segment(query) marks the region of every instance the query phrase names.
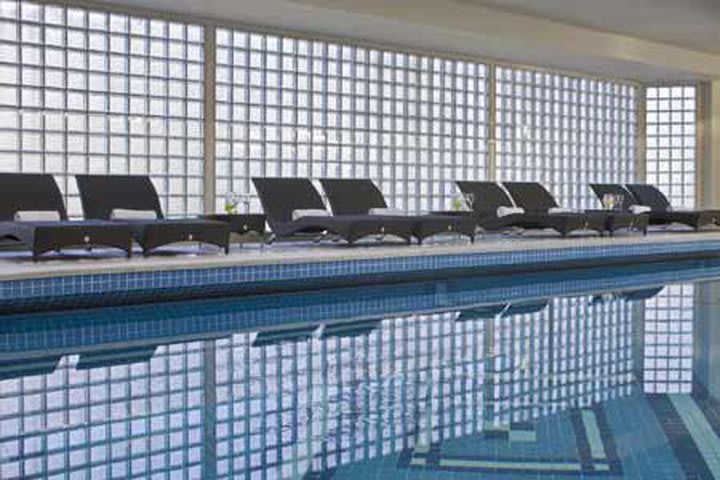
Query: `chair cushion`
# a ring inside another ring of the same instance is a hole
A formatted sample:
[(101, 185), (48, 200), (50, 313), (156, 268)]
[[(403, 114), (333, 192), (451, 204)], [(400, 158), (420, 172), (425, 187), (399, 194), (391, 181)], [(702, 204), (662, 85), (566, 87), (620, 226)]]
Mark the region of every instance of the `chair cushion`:
[(14, 220), (20, 222), (31, 222), (60, 221), (61, 217), (59, 212), (54, 210), (28, 210), (24, 211), (18, 211), (15, 213)]
[(294, 221), (304, 217), (329, 217), (330, 213), (326, 210), (322, 209), (298, 209), (292, 211), (292, 220)]
[(630, 212), (637, 215), (646, 213), (650, 213), (652, 210), (649, 206), (643, 205), (632, 205), (628, 208)]
[(515, 207), (499, 206), (497, 209), (497, 217), (503, 217), (511, 215), (521, 215), (525, 213), (524, 209), (519, 207)]
[(404, 212), (398, 209), (392, 208), (370, 208), (368, 213), (371, 215), (384, 216), (407, 216)]
[(122, 209), (113, 209), (111, 213), (110, 218), (114, 220), (157, 220), (157, 213), (153, 210)]

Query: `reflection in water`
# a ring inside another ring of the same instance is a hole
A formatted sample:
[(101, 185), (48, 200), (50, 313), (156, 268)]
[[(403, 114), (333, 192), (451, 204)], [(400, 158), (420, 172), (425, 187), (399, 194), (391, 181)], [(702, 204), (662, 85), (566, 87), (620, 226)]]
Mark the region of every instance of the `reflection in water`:
[[(75, 473), (81, 478), (146, 478), (157, 474), (161, 478), (366, 478), (348, 468), (367, 468), (366, 475), (402, 469), (405, 476), (417, 471), (430, 478), (459, 471), (535, 478), (560, 472), (617, 475), (633, 478), (649, 461), (641, 443), (616, 440), (613, 432), (622, 426), (615, 414), (638, 420), (665, 406), (642, 393), (692, 393), (695, 286), (688, 284), (609, 295), (590, 295), (505, 303), (436, 313), (328, 324), (301, 324), (255, 332), (241, 332), (210, 339), (158, 342), (142, 345), (108, 345), (69, 354), (0, 362), (0, 479)], [(636, 440), (649, 441), (662, 436), (663, 422), (644, 421), (649, 427), (634, 427)], [(664, 474), (677, 476), (685, 464), (680, 457)], [(670, 402), (680, 417), (697, 406)], [(667, 441), (654, 448), (663, 456), (671, 451)], [(622, 462), (631, 455), (646, 456), (641, 462)]]
[(680, 284), (666, 287), (657, 295), (645, 301), (643, 387), (647, 393), (688, 393), (692, 392), (693, 372), (693, 325), (695, 317), (695, 286), (691, 284)]

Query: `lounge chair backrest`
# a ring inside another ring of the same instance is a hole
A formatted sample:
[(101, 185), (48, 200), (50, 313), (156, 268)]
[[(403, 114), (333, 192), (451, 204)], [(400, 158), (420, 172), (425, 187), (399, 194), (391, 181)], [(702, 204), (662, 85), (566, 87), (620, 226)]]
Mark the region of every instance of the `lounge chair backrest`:
[(518, 207), (522, 208), (529, 212), (547, 212), (549, 209), (559, 207), (555, 199), (546, 188), (539, 183), (533, 182), (504, 182), (503, 184), (510, 194)]
[(368, 214), (371, 208), (387, 208), (387, 204), (382, 193), (370, 179), (321, 179), (320, 181), (327, 196), (331, 208), (334, 214), (339, 215), (359, 215)]
[(521, 302), (512, 304), (507, 308), (503, 314), (504, 317), (507, 317), (515, 315), (529, 314), (538, 313), (546, 310), (549, 304), (545, 299), (540, 301), (535, 301)]
[(77, 175), (76, 178), (80, 194), (83, 209), (85, 217), (89, 219), (110, 219), (113, 211), (117, 209), (132, 210), (155, 211), (158, 219), (164, 218), (157, 192), (150, 178), (146, 176), (118, 175)]
[(67, 220), (67, 213), (60, 190), (53, 176), (48, 174), (0, 173), (0, 221), (11, 221), (15, 219), (15, 214), (20, 211), (57, 211), (62, 220)]
[(310, 180), (305, 178), (253, 178), (252, 180), (270, 225), (291, 222), (294, 210), (315, 209), (325, 210), (325, 206), (321, 196)]
[(492, 319), (504, 312), (508, 305), (509, 304), (500, 304), (490, 305), (478, 307), (461, 311), (459, 315), (456, 317), (456, 321), (461, 322), (468, 321)]
[(650, 288), (638, 290), (632, 290), (620, 292), (620, 296), (627, 300), (639, 301), (640, 300), (647, 300), (653, 298), (659, 294), (666, 287), (662, 287)]
[(618, 184), (590, 184), (590, 187), (593, 191), (601, 203), (604, 196), (609, 195), (622, 196), (623, 200), (621, 207), (622, 212), (630, 209), (630, 206), (638, 204), (638, 202), (630, 191), (623, 186)]
[(645, 184), (628, 184), (627, 187), (633, 194), (637, 200), (639, 204), (650, 207), (652, 211), (660, 212), (670, 210), (671, 205), (666, 196), (658, 189), (654, 186)]
[(504, 189), (500, 185), (495, 182), (475, 181), (455, 181), (461, 192), (466, 195), (472, 195), (473, 199), (473, 210), (477, 213), (486, 214), (489, 216), (495, 216), (499, 207), (515, 207), (512, 199)]

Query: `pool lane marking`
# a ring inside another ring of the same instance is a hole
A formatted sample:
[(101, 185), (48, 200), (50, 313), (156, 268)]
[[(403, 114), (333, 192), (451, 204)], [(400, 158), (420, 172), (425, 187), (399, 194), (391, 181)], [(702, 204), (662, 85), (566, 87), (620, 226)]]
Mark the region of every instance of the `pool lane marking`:
[(693, 398), (688, 395), (678, 394), (672, 394), (667, 396), (686, 427), (692, 439), (703, 458), (714, 479), (720, 479), (720, 440), (698, 406)]
[[(578, 459), (570, 458), (540, 459), (535, 460), (523, 458), (477, 458), (457, 456), (442, 456), (440, 443), (428, 444), (418, 443), (413, 450), (407, 452), (400, 464), (405, 466), (433, 470), (448, 470), (486, 472), (529, 472), (542, 475), (550, 473), (558, 475), (579, 473), (616, 474), (621, 473), (622, 468), (614, 452), (613, 442), (603, 436), (603, 432), (609, 432), (602, 410), (595, 407), (575, 410), (571, 414), (571, 420), (575, 434), (578, 455)], [(504, 438), (508, 441), (512, 441), (509, 434), (513, 432), (513, 425), (501, 424), (486, 429), (485, 433), (493, 435), (489, 438)], [(526, 425), (517, 423), (518, 432), (522, 434), (536, 434)]]
[(667, 394), (652, 394), (645, 397), (667, 438), (667, 442), (673, 453), (675, 458), (682, 470), (688, 478), (696, 478), (711, 479), (713, 475), (689, 430), (676, 408)]
[(593, 460), (606, 460), (607, 457), (595, 414), (592, 410), (582, 410), (581, 413), (582, 422), (584, 426), (587, 439), (589, 444), (591, 456)]
[(480, 469), (520, 471), (531, 471), (540, 473), (545, 472), (580, 472), (582, 468), (581, 464), (576, 462), (556, 462), (526, 461), (520, 462), (512, 461), (508, 462), (487, 460), (488, 461), (478, 460), (452, 459), (441, 459), (439, 463), (441, 467), (469, 468)]

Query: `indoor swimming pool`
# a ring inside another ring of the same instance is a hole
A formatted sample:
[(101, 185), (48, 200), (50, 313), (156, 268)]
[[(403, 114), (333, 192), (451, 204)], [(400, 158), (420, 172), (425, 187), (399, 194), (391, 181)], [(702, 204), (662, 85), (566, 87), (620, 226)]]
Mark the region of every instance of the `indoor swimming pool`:
[(4, 315), (0, 327), (0, 479), (30, 478), (413, 479), (549, 479), (553, 478), (720, 479), (720, 261), (712, 260), (384, 285), (270, 295)]

